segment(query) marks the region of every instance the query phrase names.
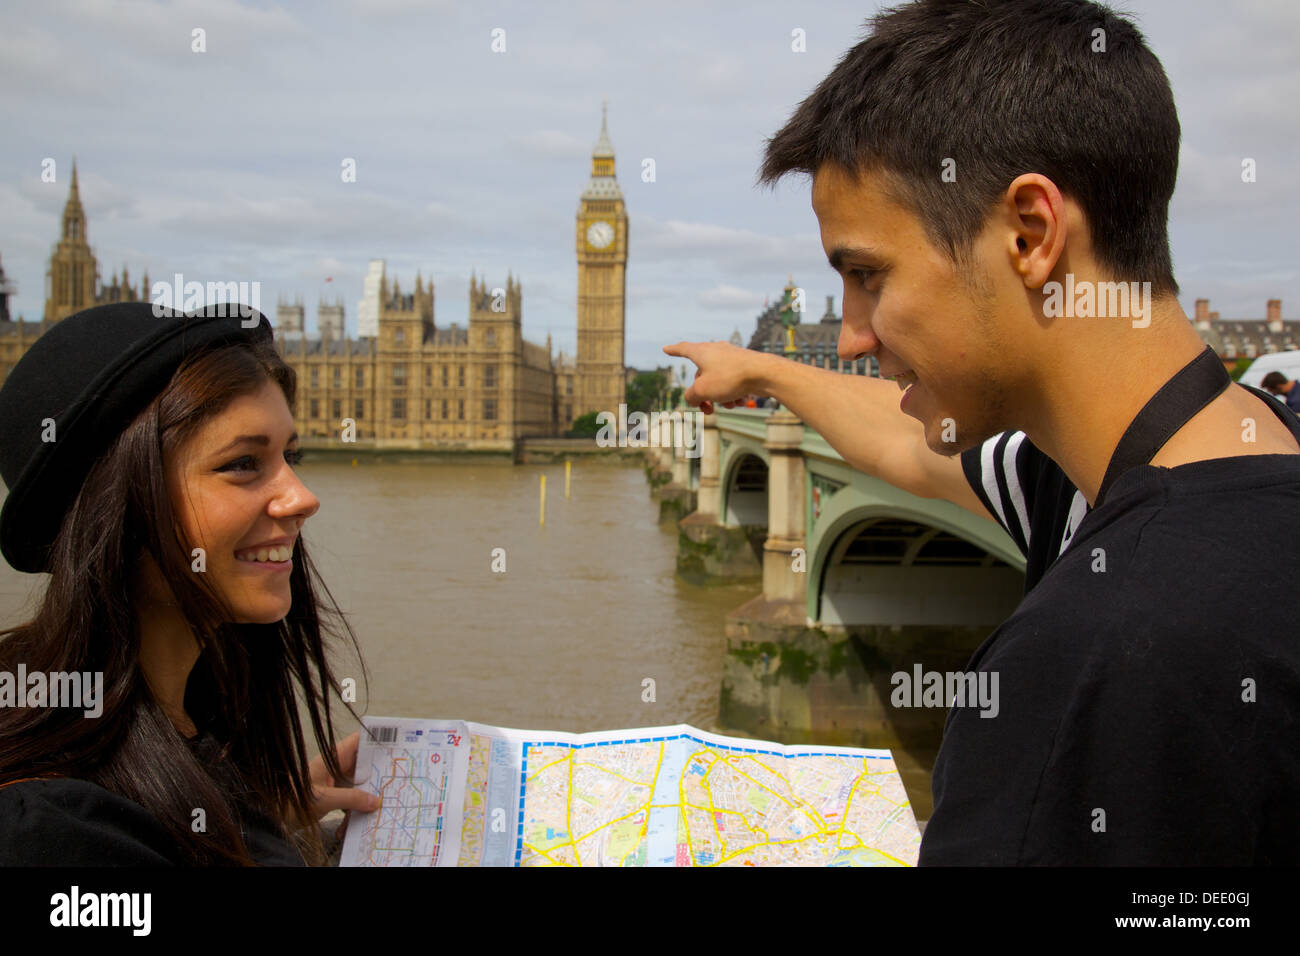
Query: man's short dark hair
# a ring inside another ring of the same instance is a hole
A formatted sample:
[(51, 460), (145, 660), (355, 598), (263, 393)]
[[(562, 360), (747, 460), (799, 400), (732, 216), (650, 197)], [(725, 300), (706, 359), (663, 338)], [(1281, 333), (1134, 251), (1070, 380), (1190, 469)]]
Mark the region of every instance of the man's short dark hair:
[[(1180, 128), (1167, 76), (1135, 26), (1107, 7), (1084, 0), (921, 0), (881, 12), (869, 21), (870, 34), (851, 49), (768, 143), (758, 183), (772, 185), (789, 171), (813, 174), (829, 160), (856, 176), (858, 171), (883, 172), (891, 198), (918, 216), (932, 242), (944, 249), (953, 263), (963, 262), (995, 203), (1017, 175), (1038, 171), (1081, 205), (1087, 219), (1096, 260), (1106, 272), (1119, 281), (1150, 281), (1155, 294), (1177, 294), (1167, 236), (1168, 206), (1176, 181)], [(956, 181), (944, 181), (945, 159), (952, 173)]]
[(1273, 371), (1266, 374), (1261, 383), (1261, 387), (1268, 389), (1279, 388), (1288, 381), (1284, 374), (1278, 371)]

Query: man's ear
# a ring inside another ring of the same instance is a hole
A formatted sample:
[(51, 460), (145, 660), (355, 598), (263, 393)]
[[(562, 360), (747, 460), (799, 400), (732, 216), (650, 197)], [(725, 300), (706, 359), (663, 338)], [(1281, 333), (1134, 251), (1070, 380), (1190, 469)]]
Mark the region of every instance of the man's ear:
[(1065, 203), (1060, 191), (1050, 179), (1038, 173), (1027, 173), (1018, 177), (1009, 184), (1001, 204), (1002, 216), (1007, 228), (1007, 253), (1011, 258), (1013, 267), (1022, 277), (1027, 288), (1040, 288), (1050, 278), (1064, 252), (1068, 235)]

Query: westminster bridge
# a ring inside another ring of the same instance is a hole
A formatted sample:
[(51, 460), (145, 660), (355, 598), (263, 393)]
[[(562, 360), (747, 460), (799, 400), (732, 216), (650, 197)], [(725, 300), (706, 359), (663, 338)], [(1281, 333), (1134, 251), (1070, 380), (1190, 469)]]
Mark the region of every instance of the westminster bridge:
[(646, 448), (647, 474), (664, 519), (678, 522), (678, 576), (695, 583), (743, 582), (761, 585), (761, 594), (729, 613), (719, 718), (723, 727), (774, 740), (889, 748), (895, 751), (920, 818), (929, 817), (928, 775), (941, 739), (946, 707), (894, 706), (892, 674), (963, 671), (976, 647), (1015, 609), (1023, 594), (1025, 561), (1010, 537), (998, 525), (950, 502), (918, 497), (849, 466), (836, 451), (788, 410), (718, 408), (715, 414), (694, 416), (704, 424), (690, 449), (666, 416), (657, 422), (657, 447)]

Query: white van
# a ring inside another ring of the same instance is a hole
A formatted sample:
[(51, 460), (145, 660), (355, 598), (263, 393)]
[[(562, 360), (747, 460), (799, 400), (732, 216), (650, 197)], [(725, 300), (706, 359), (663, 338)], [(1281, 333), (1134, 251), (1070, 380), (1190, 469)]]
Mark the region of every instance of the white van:
[(1238, 380), (1239, 383), (1260, 388), (1262, 380), (1269, 372), (1279, 371), (1289, 380), (1300, 380), (1300, 350), (1293, 350), (1262, 355), (1254, 360)]

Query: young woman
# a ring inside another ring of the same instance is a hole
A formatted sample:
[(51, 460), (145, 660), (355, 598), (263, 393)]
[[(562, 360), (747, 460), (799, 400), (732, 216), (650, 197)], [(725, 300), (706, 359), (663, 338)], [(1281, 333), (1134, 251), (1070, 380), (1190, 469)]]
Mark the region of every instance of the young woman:
[[(320, 504), (293, 470), (300, 457), (292, 416), (296, 377), (274, 348), (269, 323), (256, 311), (214, 307), (195, 315), (156, 314), (147, 302), (95, 307), (60, 321), (37, 340), (0, 387), (0, 471), (9, 490), (0, 519), (0, 549), (15, 569), (51, 574), (34, 618), (0, 633), (0, 864), (318, 864), (325, 861), (318, 818), (332, 808), (371, 809), (363, 791), (335, 787), (353, 774), (359, 733), (336, 745), (329, 695), (342, 696), (327, 657), (326, 636), (349, 640), (365, 677), (355, 636), (315, 573), (300, 533)], [(300, 695), (320, 757), (309, 764), (296, 694)]]

